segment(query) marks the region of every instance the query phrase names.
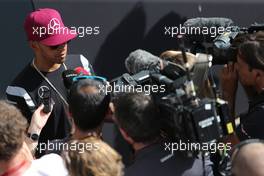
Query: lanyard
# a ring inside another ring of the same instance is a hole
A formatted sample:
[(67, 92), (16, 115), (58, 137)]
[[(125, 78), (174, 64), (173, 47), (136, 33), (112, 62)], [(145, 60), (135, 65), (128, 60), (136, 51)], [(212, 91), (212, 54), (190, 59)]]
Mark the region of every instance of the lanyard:
[[(32, 65), (34, 68), (39, 74), (52, 88), (59, 96), (64, 103), (67, 107), (69, 106), (67, 101), (65, 99), (61, 94), (50, 81), (44, 74), (43, 76), (43, 74), (36, 66), (34, 62), (34, 60), (33, 58)], [(64, 69), (67, 70), (67, 68), (65, 64), (63, 62)]]
[(0, 176), (12, 176), (10, 175), (17, 176), (22, 176), (23, 174), (23, 170), (27, 167), (29, 166), (29, 162), (28, 162), (25, 160), (23, 161), (18, 165), (10, 169), (1, 175)]

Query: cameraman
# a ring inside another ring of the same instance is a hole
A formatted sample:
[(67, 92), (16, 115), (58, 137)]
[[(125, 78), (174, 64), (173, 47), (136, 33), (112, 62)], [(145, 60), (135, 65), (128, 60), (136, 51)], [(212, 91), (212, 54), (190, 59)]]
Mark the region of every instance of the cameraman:
[[(210, 168), (211, 162), (206, 161), (203, 169), (203, 161), (194, 157), (188, 157), (179, 151), (175, 151), (172, 157), (170, 151), (166, 150), (162, 142), (160, 132), (160, 123), (159, 119), (163, 117), (159, 109), (151, 96), (141, 93), (126, 93), (118, 97), (114, 102), (114, 114), (121, 133), (126, 141), (131, 144), (135, 152), (135, 156), (134, 163), (125, 170), (125, 176), (132, 176), (136, 175), (139, 176), (148, 175), (157, 176), (164, 175), (168, 176), (172, 175), (175, 176), (181, 175), (189, 176), (202, 176), (205, 170), (205, 175), (212, 175), (211, 166)], [(164, 162), (165, 157), (170, 156)]]
[(227, 100), (229, 103), (232, 115), (234, 115), (237, 86), (238, 80), (239, 80), (243, 87), (246, 93), (249, 100), (249, 107), (248, 111), (245, 115), (240, 118), (240, 125), (237, 127), (236, 132), (240, 140), (244, 140), (250, 138), (257, 138), (264, 139), (264, 130), (263, 125), (264, 121), (263, 117), (264, 111), (264, 50), (264, 32), (259, 32), (249, 36), (246, 40), (241, 43), (238, 49), (237, 58), (237, 62), (233, 64), (229, 64), (224, 67), (220, 75), (221, 82), (222, 84), (223, 98)]

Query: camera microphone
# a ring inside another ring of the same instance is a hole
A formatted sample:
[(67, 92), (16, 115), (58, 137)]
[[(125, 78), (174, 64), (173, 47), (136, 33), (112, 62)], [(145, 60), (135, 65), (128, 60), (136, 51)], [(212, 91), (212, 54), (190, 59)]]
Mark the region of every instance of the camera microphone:
[(87, 70), (82, 67), (78, 67), (73, 70), (78, 74), (78, 76), (82, 75), (91, 76), (91, 73)]
[(148, 52), (144, 50), (139, 49), (130, 53), (128, 57), (127, 57), (125, 61), (125, 65), (127, 70), (130, 74), (134, 74), (139, 73), (139, 72), (144, 70), (159, 69), (160, 67), (160, 58), (156, 56), (155, 56)]
[(70, 88), (74, 81), (73, 80), (74, 77), (78, 76), (78, 73), (76, 71), (72, 70), (66, 70), (64, 71), (63, 71), (62, 75), (64, 86), (67, 88), (65, 89), (70, 89)]

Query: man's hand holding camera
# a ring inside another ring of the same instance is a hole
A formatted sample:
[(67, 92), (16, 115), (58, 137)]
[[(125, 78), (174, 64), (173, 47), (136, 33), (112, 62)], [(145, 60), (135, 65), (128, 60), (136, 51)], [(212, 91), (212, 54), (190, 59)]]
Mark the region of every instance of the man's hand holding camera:
[(238, 75), (235, 67), (235, 63), (232, 63), (224, 65), (224, 67), (221, 71), (220, 76), (221, 85), (222, 89), (222, 98), (228, 101), (231, 114), (232, 117), (234, 117), (235, 113), (235, 103), (236, 95), (238, 84)]

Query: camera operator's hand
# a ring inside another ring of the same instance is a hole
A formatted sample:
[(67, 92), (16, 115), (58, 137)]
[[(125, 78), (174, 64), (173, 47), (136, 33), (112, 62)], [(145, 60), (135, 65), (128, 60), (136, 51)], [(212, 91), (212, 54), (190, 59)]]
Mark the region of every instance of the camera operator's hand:
[(221, 85), (222, 89), (222, 93), (223, 97), (221, 97), (227, 101), (228, 101), (230, 110), (231, 112), (231, 116), (233, 116), (234, 118), (235, 112), (234, 113), (235, 107), (235, 101), (238, 84), (238, 76), (237, 72), (235, 68), (235, 64), (234, 63), (230, 63), (232, 64), (224, 65), (224, 67), (221, 71), (220, 76)]
[(45, 125), (47, 122), (48, 118), (49, 118), (52, 111), (48, 113), (45, 113), (43, 112), (44, 106), (42, 103), (35, 111), (32, 116), (32, 117), (29, 128), (28, 127), (28, 132), (33, 133), (35, 133), (39, 135), (42, 129)]
[(238, 83), (238, 77), (237, 72), (235, 68), (235, 66), (232, 62), (232, 64), (225, 65), (220, 74), (220, 78), (223, 94), (223, 96), (234, 96), (236, 94)]

